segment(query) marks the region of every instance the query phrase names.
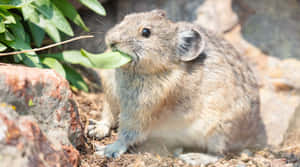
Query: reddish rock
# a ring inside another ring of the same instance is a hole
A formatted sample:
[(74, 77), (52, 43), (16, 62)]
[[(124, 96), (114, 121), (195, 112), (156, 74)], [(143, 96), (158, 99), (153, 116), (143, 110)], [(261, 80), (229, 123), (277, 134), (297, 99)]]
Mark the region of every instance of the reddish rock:
[[(79, 153), (73, 146), (77, 148), (83, 148), (85, 143), (85, 139), (83, 131), (83, 127), (80, 121), (75, 101), (72, 98), (72, 92), (70, 91), (68, 82), (53, 70), (32, 68), (20, 66), (10, 65), (0, 63), (0, 98), (1, 106), (7, 108), (8, 105), (13, 112), (0, 112), (0, 119), (6, 127), (1, 130), (6, 131), (3, 136), (0, 129), (0, 142), (2, 136), (5, 140), (4, 147), (9, 144), (12, 149), (16, 151), (20, 150), (30, 150), (32, 156), (27, 156), (26, 162), (30, 164), (29, 166), (38, 166), (46, 163), (52, 166), (59, 164), (67, 164), (61, 166), (76, 166), (79, 161)], [(30, 163), (34, 161), (35, 165)], [(0, 158), (2, 157), (0, 152)]]
[(1, 128), (0, 133), (0, 146), (1, 150), (0, 153), (1, 165), (6, 166), (38, 167), (41, 166), (64, 166), (69, 167), (74, 166), (78, 166), (79, 162), (79, 155), (78, 151), (71, 146), (67, 146), (57, 147), (52, 144), (47, 138), (39, 128), (37, 124), (32, 116), (19, 116), (12, 108), (8, 106), (9, 107), (0, 107), (0, 124)]

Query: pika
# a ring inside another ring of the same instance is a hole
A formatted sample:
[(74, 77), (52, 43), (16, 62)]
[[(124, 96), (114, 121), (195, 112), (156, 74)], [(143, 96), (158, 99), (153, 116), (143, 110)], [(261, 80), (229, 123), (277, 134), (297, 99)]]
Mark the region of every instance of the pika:
[(165, 12), (161, 10), (132, 14), (125, 16), (124, 20), (106, 33), (106, 44), (111, 49), (123, 52), (133, 57), (131, 62), (115, 70), (102, 70), (101, 77), (106, 99), (104, 103), (104, 109), (102, 113), (102, 120), (89, 125), (87, 135), (99, 138), (107, 136), (112, 128), (118, 126), (118, 139), (112, 144), (106, 146), (103, 152), (106, 157), (117, 157), (126, 152), (130, 146), (143, 146), (152, 141), (151, 149), (157, 145), (158, 149), (163, 148), (189, 163), (197, 165), (214, 162), (227, 153), (235, 153), (247, 148), (257, 147), (264, 144), (264, 127), (260, 117), (259, 106), (259, 91), (257, 82), (253, 73), (248, 64), (228, 42), (198, 25), (185, 22), (173, 22), (167, 18)]

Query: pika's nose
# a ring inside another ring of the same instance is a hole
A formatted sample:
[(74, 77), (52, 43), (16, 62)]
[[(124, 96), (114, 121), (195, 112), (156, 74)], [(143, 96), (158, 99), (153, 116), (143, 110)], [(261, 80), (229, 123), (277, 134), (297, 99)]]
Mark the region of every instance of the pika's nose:
[(109, 31), (107, 34), (106, 38), (106, 42), (107, 46), (111, 48), (112, 49), (116, 48), (118, 43), (119, 43), (120, 39), (119, 33), (114, 31)]

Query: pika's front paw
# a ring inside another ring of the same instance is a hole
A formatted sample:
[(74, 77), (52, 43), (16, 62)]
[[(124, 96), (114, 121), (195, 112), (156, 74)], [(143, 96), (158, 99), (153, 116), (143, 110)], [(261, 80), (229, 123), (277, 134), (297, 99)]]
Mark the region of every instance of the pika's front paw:
[(93, 138), (95, 138), (99, 140), (109, 135), (110, 131), (110, 129), (111, 127), (106, 123), (102, 121), (97, 121), (90, 119), (89, 122), (88, 129), (87, 127), (88, 132), (87, 133), (88, 137)]
[(114, 143), (106, 146), (104, 150), (104, 155), (109, 158), (116, 158), (118, 157), (127, 151), (127, 146), (121, 142), (119, 141), (117, 141)]

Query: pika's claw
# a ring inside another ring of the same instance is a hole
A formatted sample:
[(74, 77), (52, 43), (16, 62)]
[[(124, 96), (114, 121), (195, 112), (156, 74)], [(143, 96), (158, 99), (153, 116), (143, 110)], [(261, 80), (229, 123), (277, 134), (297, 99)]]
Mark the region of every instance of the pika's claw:
[(99, 140), (109, 135), (110, 131), (110, 126), (106, 123), (102, 121), (98, 121), (100, 122), (90, 119), (89, 121), (89, 125), (87, 129), (88, 130), (87, 135), (92, 138), (95, 138)]
[(117, 141), (114, 143), (106, 146), (104, 150), (104, 155), (109, 158), (116, 158), (118, 157), (127, 151), (127, 146), (123, 144), (121, 143), (123, 142)]

